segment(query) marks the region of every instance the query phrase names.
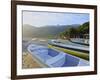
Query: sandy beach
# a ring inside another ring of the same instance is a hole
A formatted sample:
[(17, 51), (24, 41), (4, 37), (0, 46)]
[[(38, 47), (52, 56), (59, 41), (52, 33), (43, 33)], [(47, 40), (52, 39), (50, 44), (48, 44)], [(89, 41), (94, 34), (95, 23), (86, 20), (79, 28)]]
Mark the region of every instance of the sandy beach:
[(22, 65), (23, 63), (22, 67), (23, 69), (34, 68), (41, 68), (41, 66), (33, 59), (31, 54), (27, 52), (24, 52), (23, 55), (23, 60), (22, 58), (23, 62)]

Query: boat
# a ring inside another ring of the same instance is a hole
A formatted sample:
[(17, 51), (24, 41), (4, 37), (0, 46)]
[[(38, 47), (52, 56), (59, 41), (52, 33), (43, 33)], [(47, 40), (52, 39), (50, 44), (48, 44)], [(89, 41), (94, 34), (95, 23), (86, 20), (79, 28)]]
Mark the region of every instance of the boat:
[[(67, 44), (66, 43), (62, 43), (62, 42), (56, 40), (53, 40), (54, 41), (50, 40), (48, 41), (48, 44), (53, 45), (53, 46), (60, 47), (60, 48), (70, 49), (70, 50), (75, 50), (81, 52), (89, 53), (89, 47), (86, 46), (84, 46), (80, 44), (76, 44), (69, 41), (69, 43)], [(76, 45), (78, 45), (76, 46)], [(81, 45), (81, 46), (80, 46)]]
[(82, 59), (69, 54), (65, 53), (64, 52), (53, 49), (43, 46), (35, 44), (30, 44), (27, 48), (28, 51), (32, 54), (33, 58), (37, 58), (35, 59), (42, 64), (46, 65), (48, 67), (61, 67), (76, 66), (88, 66), (89, 65), (89, 61), (84, 60)]

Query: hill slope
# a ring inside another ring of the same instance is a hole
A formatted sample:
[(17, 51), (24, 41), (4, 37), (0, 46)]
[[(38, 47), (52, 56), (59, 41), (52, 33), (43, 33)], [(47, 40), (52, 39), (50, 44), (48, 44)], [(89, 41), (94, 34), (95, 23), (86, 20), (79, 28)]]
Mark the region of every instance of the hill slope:
[(41, 37), (48, 38), (50, 36), (54, 37), (55, 36), (59, 35), (59, 33), (64, 31), (64, 30), (69, 28), (72, 27), (77, 27), (81, 26), (76, 24), (74, 25), (58, 25), (54, 26), (56, 25), (49, 26), (37, 27), (26, 24), (24, 26), (23, 24), (23, 29), (21, 30), (23, 30), (22, 34), (23, 32), (23, 37)]

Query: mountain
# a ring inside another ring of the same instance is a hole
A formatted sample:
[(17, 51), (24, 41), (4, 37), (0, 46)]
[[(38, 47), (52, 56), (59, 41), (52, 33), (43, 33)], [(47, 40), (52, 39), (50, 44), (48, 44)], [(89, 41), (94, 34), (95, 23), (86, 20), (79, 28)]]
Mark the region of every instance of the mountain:
[(40, 27), (36, 27), (31, 25), (25, 24), (24, 23), (23, 27), (22, 31), (23, 30), (22, 34), (23, 32), (23, 37), (40, 37), (38, 38), (42, 37), (47, 38), (50, 36), (54, 37), (58, 35), (59, 35), (60, 32), (62, 32), (67, 29), (71, 27), (76, 27), (76, 28), (80, 26), (81, 25), (76, 24), (70, 25), (51, 25)]

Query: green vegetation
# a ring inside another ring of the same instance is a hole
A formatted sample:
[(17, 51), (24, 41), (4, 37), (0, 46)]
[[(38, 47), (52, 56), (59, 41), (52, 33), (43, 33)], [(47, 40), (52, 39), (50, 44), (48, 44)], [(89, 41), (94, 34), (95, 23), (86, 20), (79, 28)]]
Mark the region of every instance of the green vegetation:
[(89, 22), (87, 22), (85, 23), (79, 27), (79, 30), (78, 30), (80, 34), (89, 34)]
[(55, 37), (51, 35), (48, 35), (48, 39), (51, 39)]
[(89, 54), (87, 53), (80, 52), (72, 50), (62, 48), (53, 46), (52, 45), (48, 45), (49, 48), (51, 48), (59, 50), (69, 54), (73, 55), (77, 57), (79, 57), (86, 60), (89, 60)]
[(83, 38), (85, 36), (83, 35), (89, 34), (89, 22), (87, 22), (83, 24), (78, 27), (73, 28), (75, 27), (69, 27), (71, 28), (67, 29), (59, 34), (60, 37), (64, 39), (74, 38), (78, 37)]
[(30, 37), (34, 38), (32, 37), (41, 38), (50, 38), (48, 39), (55, 38), (59, 38), (59, 34), (65, 30), (66, 30), (72, 27), (78, 27), (81, 25), (49, 25), (40, 27), (36, 27), (28, 24), (24, 24), (23, 27), (23, 34), (22, 32), (24, 38), (25, 37)]

